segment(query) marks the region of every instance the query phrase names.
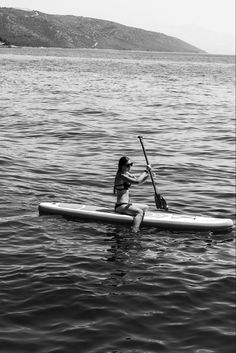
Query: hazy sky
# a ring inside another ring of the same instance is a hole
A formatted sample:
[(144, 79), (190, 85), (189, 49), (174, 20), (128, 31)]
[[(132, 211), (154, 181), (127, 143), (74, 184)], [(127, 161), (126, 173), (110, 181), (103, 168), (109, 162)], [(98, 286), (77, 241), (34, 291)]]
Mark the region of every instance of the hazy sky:
[(67, 14), (105, 19), (131, 26), (164, 33), (175, 36), (201, 48), (211, 53), (233, 54), (235, 49), (235, 0), (68, 0), (64, 1), (56, 0), (0, 0), (0, 6), (25, 8), (37, 10), (48, 13), (59, 14)]

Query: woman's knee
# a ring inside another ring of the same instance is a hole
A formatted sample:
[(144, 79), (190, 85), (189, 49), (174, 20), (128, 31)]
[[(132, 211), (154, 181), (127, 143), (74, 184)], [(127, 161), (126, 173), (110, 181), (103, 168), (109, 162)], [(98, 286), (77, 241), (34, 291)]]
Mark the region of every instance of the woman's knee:
[(135, 205), (136, 209), (140, 210), (144, 213), (148, 210), (149, 206), (144, 204), (137, 204)]
[(142, 218), (144, 214), (144, 210), (140, 208), (137, 208), (136, 211), (136, 216), (141, 216)]
[(147, 212), (147, 211), (149, 207), (148, 205), (143, 205), (143, 211), (144, 213)]

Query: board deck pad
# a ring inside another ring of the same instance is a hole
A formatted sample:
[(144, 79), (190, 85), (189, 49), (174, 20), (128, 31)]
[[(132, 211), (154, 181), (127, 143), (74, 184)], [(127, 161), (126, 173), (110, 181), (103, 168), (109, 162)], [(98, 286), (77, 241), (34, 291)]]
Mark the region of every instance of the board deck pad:
[[(150, 211), (146, 212), (143, 220), (142, 225), (155, 227), (163, 229), (181, 230), (208, 231), (216, 231), (218, 232), (231, 231), (233, 227), (233, 222), (231, 219), (189, 215), (187, 214), (179, 214), (157, 210), (152, 212)], [(133, 220), (132, 216), (116, 213), (113, 208), (96, 207), (98, 206), (71, 203), (44, 202), (39, 204), (39, 214), (51, 214), (60, 215), (67, 217), (74, 218), (78, 220), (82, 220), (99, 221), (111, 223), (113, 222), (125, 224), (131, 224)]]

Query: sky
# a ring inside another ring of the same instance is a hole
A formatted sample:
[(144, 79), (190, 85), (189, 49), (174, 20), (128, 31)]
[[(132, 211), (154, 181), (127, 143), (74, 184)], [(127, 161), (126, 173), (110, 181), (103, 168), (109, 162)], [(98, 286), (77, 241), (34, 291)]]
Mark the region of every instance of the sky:
[(235, 54), (235, 0), (68, 0), (64, 1), (56, 0), (0, 0), (0, 7), (15, 7), (25, 9), (37, 10), (42, 12), (54, 14), (84, 16), (113, 21), (129, 26), (136, 27), (157, 32), (161, 32), (179, 38), (204, 50), (211, 54)]

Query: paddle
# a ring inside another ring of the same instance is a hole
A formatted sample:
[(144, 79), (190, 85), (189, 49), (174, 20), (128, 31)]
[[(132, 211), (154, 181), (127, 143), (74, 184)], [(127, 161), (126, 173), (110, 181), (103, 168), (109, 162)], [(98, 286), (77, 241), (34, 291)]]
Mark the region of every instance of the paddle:
[[(166, 211), (168, 211), (168, 207), (167, 203), (163, 197), (161, 196), (163, 195), (158, 194), (157, 191), (153, 176), (151, 169), (149, 172), (153, 186), (155, 194), (154, 197), (157, 210), (158, 209), (162, 209)], [(146, 152), (144, 146), (143, 142), (143, 138), (142, 136), (138, 136), (139, 139), (141, 144), (142, 148), (146, 161), (147, 165), (149, 165), (149, 163)]]

